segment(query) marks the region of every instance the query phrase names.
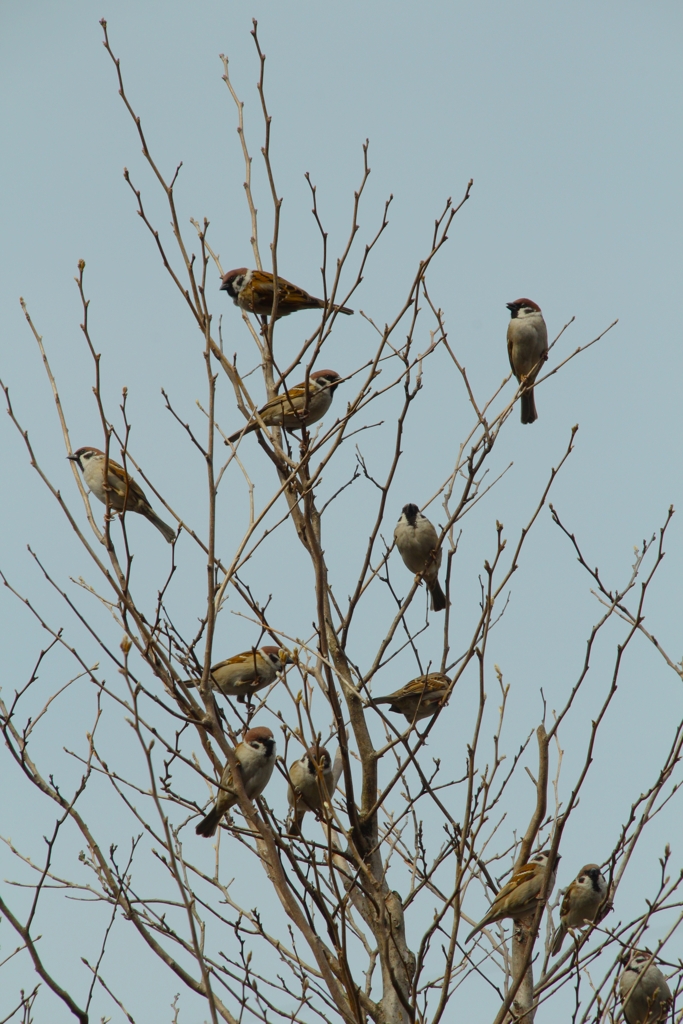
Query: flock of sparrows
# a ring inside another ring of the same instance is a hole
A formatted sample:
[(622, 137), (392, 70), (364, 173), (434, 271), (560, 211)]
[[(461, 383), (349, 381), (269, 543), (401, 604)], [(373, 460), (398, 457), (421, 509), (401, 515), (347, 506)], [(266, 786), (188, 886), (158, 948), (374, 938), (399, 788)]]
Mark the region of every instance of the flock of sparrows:
[[(672, 993), (650, 950), (628, 949), (621, 959), (622, 969), (619, 980), (619, 991), (627, 1024), (658, 1024), (666, 1019), (672, 1003)], [(541, 851), (514, 873), (510, 881), (499, 890), (486, 914), (467, 936), (466, 943), (487, 926), (504, 919), (517, 920), (533, 913), (536, 909), (543, 889), (547, 900), (554, 886), (560, 858), (558, 854), (549, 872), (549, 853)], [(608, 884), (598, 864), (586, 864), (565, 892), (560, 907), (560, 922), (552, 937), (550, 953), (554, 956), (560, 953), (566, 935), (570, 932), (597, 923), (607, 909)]]
[[(320, 370), (310, 373), (308, 381), (286, 388), (258, 410), (247, 424), (227, 438), (226, 444), (233, 445), (245, 435), (262, 427), (280, 427), (288, 431), (315, 424), (328, 412), (341, 377), (335, 370)], [(223, 275), (221, 286), (240, 309), (257, 315), (281, 318), (299, 310), (319, 309), (351, 315), (353, 310), (325, 302), (278, 276), (276, 291), (272, 273), (240, 267)], [(507, 330), (508, 355), (513, 374), (524, 389), (521, 394), (521, 422), (528, 425), (537, 419), (533, 385), (548, 353), (547, 329), (539, 305), (524, 297), (506, 305), (512, 315)], [(114, 512), (131, 511), (145, 516), (171, 544), (177, 533), (155, 513), (141, 488), (120, 465), (97, 448), (83, 447), (68, 457), (78, 465), (91, 492)], [(442, 554), (436, 529), (414, 503), (405, 504), (394, 531), (395, 543), (406, 567), (427, 585), (433, 612), (443, 611), (448, 603), (438, 578)], [(627, 1024), (651, 1024), (663, 1020), (671, 1003), (671, 992), (649, 951), (631, 950), (625, 958), (619, 986)], [(256, 692), (273, 684), (292, 659), (285, 649), (267, 645), (226, 659), (211, 668), (212, 687), (226, 696), (249, 702)], [(547, 899), (554, 886), (559, 859), (558, 855), (547, 880), (548, 853), (540, 852), (523, 865), (497, 893), (485, 917), (469, 932), (468, 943), (479, 931), (502, 919), (518, 919), (535, 911), (543, 888)], [(298, 836), (307, 810), (321, 815), (325, 802), (331, 800), (335, 784), (332, 761), (327, 750), (318, 744), (308, 749), (289, 769), (288, 803), (291, 811), (290, 833)], [(597, 864), (586, 864), (565, 892), (560, 909), (560, 923), (553, 935), (551, 953), (557, 956), (567, 933), (595, 923), (607, 898), (607, 883)], [(410, 724), (435, 715), (449, 697), (450, 679), (441, 673), (433, 673), (416, 678), (392, 694), (372, 699), (374, 705), (388, 704), (391, 712), (402, 714)], [(261, 796), (271, 777), (276, 759), (276, 742), (271, 730), (262, 726), (249, 729), (234, 750), (245, 794), (250, 798)], [(239, 801), (229, 763), (224, 769), (214, 806), (196, 827), (198, 836), (213, 837), (224, 814)]]
[[(331, 800), (335, 788), (333, 765), (331, 758), (325, 747), (315, 744), (306, 751), (303, 756), (290, 767), (287, 798), (291, 814), (290, 835), (301, 835), (301, 825), (307, 810), (319, 815), (323, 814), (324, 805)], [(235, 757), (240, 766), (241, 780), (246, 796), (252, 799), (262, 794), (271, 778), (276, 760), (276, 742), (271, 730), (266, 727), (255, 727), (247, 731), (235, 749)], [(208, 838), (214, 835), (224, 814), (238, 803), (239, 797), (234, 785), (232, 769), (226, 764), (220, 781), (218, 794), (212, 808), (196, 827), (196, 834)]]
[[(530, 861), (520, 867), (496, 895), (486, 915), (472, 930), (466, 938), (467, 943), (479, 932), (489, 925), (504, 919), (518, 920), (534, 912), (545, 884), (545, 899), (549, 897), (554, 887), (560, 856), (556, 855), (552, 868), (548, 871), (549, 853), (542, 851), (533, 856)], [(595, 923), (608, 895), (608, 886), (598, 864), (589, 864), (584, 866), (564, 894), (560, 909), (560, 923), (553, 935), (551, 947), (552, 955), (558, 955), (568, 932)]]
[[(308, 380), (292, 387), (287, 387), (257, 411), (246, 425), (228, 438), (226, 444), (233, 445), (244, 435), (262, 427), (280, 427), (288, 431), (315, 424), (328, 412), (341, 377), (335, 370), (319, 370), (310, 373)], [(354, 311), (344, 306), (336, 306), (314, 297), (301, 288), (278, 276), (276, 290), (273, 275), (265, 271), (239, 268), (223, 275), (221, 286), (242, 310), (264, 316), (272, 314), (278, 319), (300, 310), (319, 309), (351, 315)], [(507, 333), (508, 356), (513, 374), (524, 387), (521, 397), (521, 422), (530, 424), (537, 419), (533, 385), (548, 352), (547, 329), (539, 306), (531, 300), (523, 298), (507, 304), (511, 317)], [(90, 490), (114, 512), (130, 511), (144, 515), (171, 544), (177, 532), (157, 516), (142, 490), (121, 465), (95, 447), (83, 447), (68, 457), (78, 465)], [(433, 611), (443, 610), (446, 600), (437, 578), (441, 555), (439, 550), (426, 566), (423, 550), (435, 551), (436, 534), (432, 525), (414, 505), (406, 505), (395, 533), (397, 545), (408, 568), (417, 573), (421, 571), (431, 594)]]

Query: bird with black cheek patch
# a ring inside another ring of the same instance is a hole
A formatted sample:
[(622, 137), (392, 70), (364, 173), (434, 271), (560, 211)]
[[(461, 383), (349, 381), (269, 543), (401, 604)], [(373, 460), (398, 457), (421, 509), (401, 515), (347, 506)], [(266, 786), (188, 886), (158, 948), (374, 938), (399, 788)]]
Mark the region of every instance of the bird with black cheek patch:
[(406, 567), (412, 572), (422, 576), (431, 596), (431, 607), (433, 611), (443, 611), (447, 604), (446, 597), (439, 583), (438, 574), (442, 559), (442, 552), (438, 544), (438, 537), (435, 527), (420, 511), (417, 505), (411, 503), (405, 505), (394, 531), (396, 545)]
[[(543, 851), (534, 855), (530, 861), (520, 867), (513, 875), (510, 881), (499, 890), (485, 916), (471, 931), (465, 941), (467, 943), (486, 926), (506, 918), (517, 920), (532, 913), (536, 910), (543, 886), (549, 858), (549, 854)], [(546, 899), (549, 897), (555, 883), (557, 868), (560, 857), (556, 855), (549, 882), (546, 891)]]
[[(120, 465), (111, 458), (107, 459), (104, 452), (92, 447), (82, 447), (66, 458), (78, 466), (90, 491), (104, 504), (108, 503), (111, 510), (117, 512), (131, 512), (140, 514), (153, 524), (170, 544), (174, 542), (177, 533), (155, 513), (141, 488)], [(107, 479), (105, 484), (105, 464), (107, 469)]]
[[(274, 683), (279, 673), (283, 673), (286, 666), (293, 664), (293, 658), (286, 649), (271, 645), (256, 649), (251, 649), (214, 664), (211, 668), (211, 680), (212, 688), (228, 697), (236, 697), (238, 702), (250, 704), (252, 695)], [(192, 680), (185, 680), (185, 685), (193, 687), (197, 684)]]
[(281, 427), (287, 431), (297, 430), (304, 426), (309, 426), (320, 420), (330, 408), (334, 393), (341, 380), (340, 374), (332, 370), (319, 370), (310, 374), (307, 389), (305, 381), (295, 386), (283, 385), (283, 390), (266, 403), (259, 411), (258, 417), (234, 433), (224, 443), (233, 444), (243, 435), (256, 430), (260, 425), (259, 419), (266, 427)]
[(312, 811), (318, 815), (322, 814), (324, 802), (330, 802), (334, 789), (334, 770), (330, 755), (326, 748), (314, 745), (307, 750), (301, 759), (295, 762), (289, 770), (289, 783), (287, 797), (289, 806), (293, 813), (293, 818), (290, 828), (291, 835), (300, 835), (302, 821), (307, 811)]
[(522, 298), (506, 304), (512, 315), (507, 330), (507, 342), (510, 365), (513, 373), (519, 383), (524, 384), (526, 389), (521, 396), (521, 424), (533, 423), (537, 418), (534, 396), (533, 384), (548, 354), (548, 339), (546, 325), (539, 306), (530, 299)]
[(438, 673), (431, 673), (412, 680), (397, 691), (387, 695), (373, 698), (372, 703), (376, 705), (386, 704), (390, 705), (389, 710), (394, 713), (402, 714), (410, 724), (435, 715), (444, 705), (450, 693), (450, 679), (445, 675)]
[[(271, 778), (276, 758), (276, 744), (271, 730), (265, 727), (256, 727), (246, 732), (243, 739), (235, 748), (235, 756), (241, 768), (241, 778), (246, 796), (251, 799), (261, 795)], [(224, 814), (238, 802), (239, 798), (235, 787), (229, 761), (223, 771), (217, 796), (214, 806), (196, 827), (196, 834), (208, 838), (214, 835)]]
[(554, 957), (560, 952), (565, 936), (570, 929), (581, 928), (594, 922), (607, 895), (608, 885), (597, 864), (588, 864), (583, 867), (575, 879), (568, 887), (563, 898), (560, 910), (560, 924), (554, 933), (551, 952)]
[[(250, 270), (244, 267), (230, 271), (223, 276), (220, 290), (225, 290), (239, 308), (258, 315), (271, 315), (273, 307), (274, 289), (274, 279), (271, 273), (260, 270)], [(297, 311), (311, 309), (326, 309), (352, 316), (354, 310), (341, 306), (332, 306), (323, 300), (312, 296), (301, 288), (278, 276), (277, 283), (277, 303), (276, 320)]]

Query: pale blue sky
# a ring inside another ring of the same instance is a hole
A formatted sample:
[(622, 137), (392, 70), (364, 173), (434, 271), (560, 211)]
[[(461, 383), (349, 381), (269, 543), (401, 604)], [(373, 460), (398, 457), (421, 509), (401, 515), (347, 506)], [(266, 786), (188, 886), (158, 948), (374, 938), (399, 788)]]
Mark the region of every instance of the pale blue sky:
[[(353, 194), (362, 171), (361, 144), (369, 137), (371, 176), (361, 213), (361, 244), (375, 233), (386, 197), (393, 192), (390, 227), (352, 304), (383, 324), (398, 308), (447, 195), (458, 201), (472, 176), (474, 189), (431, 273), (430, 295), (444, 309), (450, 338), (480, 395), (489, 395), (507, 373), (505, 302), (526, 294), (541, 304), (552, 337), (573, 314), (577, 319), (554, 352), (555, 362), (620, 318), (607, 338), (538, 390), (539, 423), (522, 429), (515, 414), (500, 442), (493, 468), (515, 467), (463, 526), (453, 596), (465, 637), (479, 596), (478, 573), (493, 549), (496, 518), (514, 540), (578, 422), (576, 449), (553, 491), (553, 503), (611, 586), (626, 582), (636, 546), (663, 524), (668, 505), (682, 506), (681, 461), (681, 7), (671, 2), (373, 3), (163, 3), (26, 3), (3, 4), (0, 31), (2, 234), (0, 285), (0, 372), (46, 472), (79, 508), (40, 357), (18, 303), (24, 296), (57, 375), (74, 445), (99, 442), (91, 366), (79, 329), (81, 311), (73, 276), (84, 257), (94, 344), (103, 354), (104, 391), (112, 418), (125, 384), (135, 453), (185, 516), (201, 521), (203, 468), (164, 411), (159, 387), (166, 388), (184, 416), (202, 422), (193, 401), (206, 393), (200, 339), (163, 269), (121, 174), (125, 165), (169, 246), (168, 217), (120, 98), (97, 20), (105, 15), (130, 95), (164, 174), (183, 161), (176, 196), (181, 217), (211, 220), (210, 237), (226, 268), (252, 263), (234, 106), (221, 80), (220, 51), (229, 55), (234, 84), (245, 102), (264, 257), (270, 236), (269, 198), (258, 156), (262, 138), (255, 87), (258, 71), (249, 31), (255, 15), (265, 53), (277, 188), (284, 199), (279, 248), (280, 272), (317, 293), (321, 253), (304, 172), (314, 181), (334, 258), (346, 239)], [(559, 708), (582, 663), (588, 631), (600, 612), (588, 581), (545, 509), (514, 581), (510, 607), (492, 639), (492, 655), (512, 686), (507, 750), (511, 753), (541, 715), (539, 688)], [(605, 858), (633, 799), (649, 785), (682, 712), (682, 689), (652, 650), (640, 642), (627, 657), (620, 689), (576, 817), (565, 839), (561, 885), (582, 862)], [(29, 543), (61, 583), (92, 571), (34, 472), (18, 435), (5, 415), (0, 420), (0, 469), (3, 475), (0, 567), (49, 619), (99, 657), (41, 579), (25, 547)], [(470, 420), (462, 391), (445, 372), (433, 375), (415, 414), (387, 523), (387, 537), (404, 501), (424, 501), (437, 487)], [(666, 559), (649, 600), (648, 623), (670, 655), (679, 659), (683, 526), (676, 516), (666, 541)], [(369, 492), (359, 488), (334, 510), (327, 547), (341, 596), (347, 594), (364, 540)], [(582, 757), (590, 722), (607, 690), (619, 630), (615, 626), (596, 651), (594, 676), (562, 735), (567, 787)], [(25, 610), (3, 589), (3, 693), (27, 680), (44, 638)], [(250, 580), (295, 635), (309, 629), (280, 587), (302, 561), (292, 534), (290, 550), (266, 551), (254, 560)], [(619, 915), (635, 914), (654, 883), (664, 842), (674, 840), (681, 809), (670, 809), (644, 844), (624, 885)], [(50, 829), (54, 811), (29, 793), (15, 772), (0, 834), (36, 840)], [(130, 997), (135, 1019), (166, 1022), (177, 983), (154, 964)], [(330, 365), (346, 374), (365, 358), (374, 343), (370, 327), (357, 315), (336, 328)], [(153, 595), (168, 566), (167, 546), (142, 522), (128, 526), (139, 546), (136, 567)], [(205, 569), (185, 539), (184, 598), (174, 594), (175, 610), (188, 631), (201, 613)], [(472, 688), (452, 700), (450, 721), (433, 732), (430, 755), (469, 737)], [(93, 716), (65, 710), (63, 734), (44, 737), (68, 780), (76, 770), (60, 748), (78, 748)], [(250, 356), (240, 320), (214, 278), (209, 285), (213, 312), (222, 315), (227, 350)], [(136, 972), (136, 939), (122, 926), (104, 973), (113, 980)], [(83, 949), (50, 947), (54, 973), (84, 987)], [(219, 527), (226, 552), (240, 535), (245, 506), (241, 492)], [(227, 619), (218, 643), (241, 650), (253, 641), (248, 626)], [(521, 781), (509, 812), (510, 829), (526, 827), (530, 794)], [(105, 844), (127, 823), (113, 801), (101, 820)], [(280, 325), (283, 346), (293, 349), (306, 327), (294, 318)], [(357, 632), (351, 655), (361, 665), (377, 637)], [(225, 388), (218, 417), (226, 428), (240, 424)], [(368, 433), (363, 448), (370, 459), (386, 455), (378, 435)], [(0, 849), (0, 878), (17, 877), (16, 864)], [(188, 1022), (203, 1019), (203, 1008), (184, 994)], [(50, 912), (64, 914), (55, 898), (42, 925), (49, 943)], [(258, 447), (245, 441), (259, 481)], [(492, 693), (487, 736), (492, 732), (498, 697)], [(386, 672), (377, 693), (402, 682)], [(14, 947), (3, 923), (1, 956)], [(96, 1014), (118, 1013), (103, 995)], [(111, 745), (132, 742), (123, 725)], [(91, 919), (74, 909), (86, 937)], [(56, 1006), (51, 1021), (71, 1019)], [(26, 822), (25, 800), (36, 815)]]

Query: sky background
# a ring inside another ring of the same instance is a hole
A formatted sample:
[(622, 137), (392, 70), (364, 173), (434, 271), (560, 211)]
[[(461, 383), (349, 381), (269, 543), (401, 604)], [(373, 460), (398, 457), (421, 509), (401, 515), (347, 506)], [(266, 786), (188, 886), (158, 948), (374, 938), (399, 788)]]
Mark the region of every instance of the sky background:
[[(321, 251), (304, 172), (314, 181), (333, 261), (345, 243), (367, 137), (372, 171), (362, 205), (355, 261), (380, 224), (384, 200), (393, 193), (390, 222), (351, 305), (382, 325), (399, 309), (448, 196), (458, 201), (472, 177), (474, 188), (430, 274), (430, 295), (444, 311), (450, 342), (466, 367), (477, 396), (489, 396), (507, 373), (505, 304), (523, 294), (540, 303), (552, 338), (573, 315), (577, 318), (551, 355), (551, 365), (619, 319), (605, 339), (538, 389), (539, 423), (523, 428), (514, 414), (493, 455), (491, 475), (515, 463), (494, 491), (466, 518), (453, 572), (454, 649), (467, 642), (477, 610), (481, 565), (494, 551), (496, 519), (513, 545), (578, 422), (576, 448), (553, 489), (552, 503), (611, 587), (626, 583), (637, 547), (663, 524), (669, 505), (681, 506), (681, 77), (681, 7), (673, 3), (384, 3), (164, 3), (25, 3), (2, 5), (0, 38), (1, 174), (0, 374), (45, 471), (84, 522), (40, 356), (18, 302), (24, 296), (56, 375), (74, 446), (102, 443), (74, 274), (84, 258), (92, 335), (102, 358), (103, 394), (112, 419), (126, 386), (134, 455), (183, 516), (202, 524), (204, 469), (186, 437), (165, 412), (160, 388), (165, 388), (182, 417), (200, 429), (206, 388), (201, 339), (163, 267), (121, 172), (126, 166), (169, 250), (168, 214), (121, 100), (98, 20), (105, 15), (132, 102), (164, 175), (183, 162), (175, 193), (182, 225), (192, 245), (191, 217), (211, 220), (209, 237), (225, 268), (253, 264), (234, 106), (222, 81), (219, 53), (228, 54), (234, 84), (244, 102), (264, 263), (273, 222), (260, 155), (262, 139), (250, 18), (258, 18), (273, 129), (271, 152), (283, 208), (277, 261), (284, 276), (319, 294)], [(489, 654), (512, 686), (505, 747), (510, 755), (542, 716), (541, 686), (550, 710), (561, 707), (583, 661), (588, 633), (601, 612), (574, 554), (544, 509), (531, 537)], [(640, 640), (626, 656), (620, 687), (577, 812), (565, 836), (559, 884), (565, 886), (584, 862), (606, 858), (634, 799), (651, 784), (683, 709), (681, 683)], [(118, 644), (104, 612), (68, 579), (97, 580), (57, 507), (31, 467), (21, 438), (7, 416), (0, 418), (1, 497), (0, 570), (94, 662), (100, 654), (34, 566), (27, 545)], [(426, 502), (442, 481), (472, 421), (463, 390), (440, 353), (430, 363), (390, 502), (385, 537), (406, 501)], [(273, 616), (296, 637), (307, 635), (310, 576), (293, 534), (280, 534), (252, 562), (248, 579), (262, 600), (273, 592)], [(135, 1019), (168, 1022), (177, 982), (143, 952), (124, 924), (114, 934), (103, 975), (124, 986)], [(103, 917), (50, 895), (40, 920), (50, 968), (82, 995), (89, 981), (79, 956), (91, 956)], [(372, 488), (360, 482), (332, 507), (324, 540), (339, 595), (350, 593), (373, 506)], [(609, 686), (616, 645), (625, 631), (615, 623), (597, 645), (591, 677), (561, 735), (565, 800), (583, 757), (590, 724)], [(674, 659), (680, 659), (683, 526), (675, 516), (647, 611), (647, 624)], [(674, 869), (681, 868), (680, 807), (673, 801), (637, 851), (620, 894), (619, 918), (637, 914), (655, 886), (664, 842), (674, 842)], [(53, 807), (36, 796), (1, 754), (4, 788), (0, 832), (36, 856), (54, 821)], [(53, 764), (67, 787), (81, 770), (62, 748), (82, 750), (93, 716), (92, 694), (85, 683), (67, 696), (39, 741), (44, 766)], [(25, 608), (4, 588), (0, 593), (3, 696), (28, 680), (45, 636)], [(169, 549), (147, 523), (129, 521), (139, 593), (151, 601), (169, 567)], [(430, 757), (455, 748), (459, 773), (477, 694), (470, 675), (431, 735)], [(186, 537), (178, 544), (182, 584), (168, 600), (188, 634), (201, 613), (206, 568)], [(348, 374), (374, 350), (373, 329), (357, 314), (338, 323), (323, 364)], [(253, 366), (248, 336), (212, 270), (208, 291), (215, 324), (222, 313), (225, 348)], [(242, 534), (248, 507), (236, 475), (224, 494), (218, 540), (227, 556)], [(352, 635), (351, 659), (363, 667), (390, 619), (391, 605), (378, 590), (375, 623), (366, 614)], [(135, 830), (112, 796), (90, 806), (104, 845)], [(214, 650), (220, 657), (251, 646), (254, 629), (224, 614)], [(506, 839), (527, 826), (532, 795), (522, 776), (509, 797)], [(282, 352), (292, 353), (316, 321), (308, 312), (277, 325)], [(112, 756), (138, 757), (129, 729), (119, 722), (102, 741)], [(385, 466), (389, 434), (376, 430), (359, 441), (372, 469)], [(377, 678), (375, 693), (389, 692), (415, 673), (407, 657)], [(220, 381), (218, 417), (226, 431), (240, 425), (232, 396)], [(250, 438), (243, 447), (263, 498), (271, 478)], [(71, 662), (57, 653), (45, 683), (47, 693), (73, 674)], [(16, 980), (0, 998), (0, 1018), (19, 984), (34, 985), (26, 960), (16, 959)], [(331, 494), (354, 468), (350, 445), (324, 491)], [(204, 1020), (204, 1006), (183, 992), (181, 1022)], [(46, 994), (38, 1020), (67, 1021), (71, 1016)], [(2, 847), (0, 879), (30, 877)], [(78, 838), (65, 840), (64, 873), (77, 872)], [(92, 1014), (124, 1019), (105, 993), (99, 993)], [(492, 690), (485, 730), (490, 744), (499, 696)], [(3, 922), (0, 959), (17, 945)], [(59, 941), (72, 916), (79, 941)], [(258, 895), (261, 878), (247, 875), (239, 883)], [(409, 582), (393, 559), (392, 580), (407, 588)], [(16, 907), (26, 897), (4, 885)], [(418, 348), (429, 343), (425, 319)], [(430, 658), (429, 630), (420, 650)]]

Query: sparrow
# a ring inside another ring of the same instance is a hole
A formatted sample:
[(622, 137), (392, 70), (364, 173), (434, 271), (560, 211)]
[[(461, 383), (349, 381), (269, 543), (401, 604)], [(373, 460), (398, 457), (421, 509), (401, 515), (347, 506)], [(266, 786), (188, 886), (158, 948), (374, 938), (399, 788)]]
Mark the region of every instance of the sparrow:
[[(247, 731), (242, 740), (235, 748), (235, 755), (241, 767), (242, 780), (246, 795), (251, 799), (260, 796), (271, 778), (276, 758), (276, 744), (272, 731), (264, 727), (256, 727)], [(220, 787), (214, 806), (209, 813), (196, 827), (196, 833), (203, 837), (212, 837), (215, 833), (222, 816), (239, 801), (233, 786), (233, 778), (229, 764), (226, 765), (221, 778)]]
[[(342, 378), (333, 370), (320, 370), (310, 373), (307, 396), (305, 381), (293, 387), (288, 387), (265, 404), (258, 412), (263, 423), (269, 427), (281, 427), (289, 431), (313, 424), (322, 418), (330, 408), (334, 392)], [(229, 436), (225, 444), (234, 444), (242, 435), (256, 430), (260, 424), (255, 420)]]
[[(223, 275), (220, 290), (225, 290), (232, 299), (235, 305), (248, 312), (263, 315), (271, 315), (273, 306), (273, 275), (267, 271), (238, 268)], [(316, 298), (297, 286), (278, 276), (278, 299), (276, 320), (299, 310), (314, 309), (328, 309), (348, 315), (353, 314), (354, 310), (341, 306), (331, 306), (323, 300)]]
[(627, 1024), (658, 1024), (666, 1019), (672, 1003), (672, 994), (663, 973), (653, 962), (646, 966), (652, 955), (648, 949), (643, 951), (634, 949), (621, 959), (625, 966), (619, 978), (619, 991), (622, 1002), (624, 1015)]
[(446, 609), (447, 602), (438, 580), (438, 572), (442, 559), (441, 548), (437, 549), (438, 535), (432, 523), (423, 515), (416, 504), (406, 504), (395, 528), (394, 535), (397, 547), (406, 567), (412, 572), (423, 577), (431, 596), (431, 607), (434, 612)]
[(553, 957), (559, 953), (568, 930), (594, 923), (607, 894), (608, 885), (597, 864), (588, 864), (583, 867), (577, 877), (567, 888), (560, 907), (560, 924), (554, 933), (551, 951)]
[(301, 824), (305, 814), (309, 809), (317, 814), (323, 813), (323, 802), (331, 800), (334, 789), (334, 774), (332, 760), (326, 748), (315, 745), (308, 749), (301, 759), (295, 762), (289, 770), (289, 783), (287, 795), (288, 803), (293, 812), (293, 819), (289, 832), (294, 835), (301, 835)]
[(521, 420), (522, 424), (533, 423), (537, 418), (534, 397), (533, 384), (548, 353), (547, 328), (539, 306), (531, 300), (522, 298), (506, 304), (512, 315), (507, 331), (507, 345), (511, 369), (518, 382), (527, 386), (521, 397)]
[(149, 520), (162, 534), (170, 544), (176, 539), (176, 532), (155, 514), (140, 486), (129, 476), (121, 465), (109, 457), (108, 466), (107, 485), (104, 481), (105, 453), (93, 447), (82, 447), (66, 458), (75, 462), (83, 473), (84, 479), (91, 492), (102, 502), (109, 505), (111, 509), (117, 512), (125, 511), (139, 513)]
[(443, 705), (449, 693), (450, 679), (445, 675), (434, 673), (414, 679), (398, 690), (388, 696), (373, 698), (373, 704), (389, 704), (391, 712), (402, 714), (409, 723), (434, 716)]
[[(218, 663), (211, 668), (211, 682), (214, 689), (229, 697), (236, 697), (238, 702), (250, 704), (251, 695), (271, 685), (284, 667), (293, 663), (292, 657), (286, 649), (273, 646), (265, 646), (259, 649), (250, 649)], [(185, 680), (186, 685), (193, 687), (197, 684), (191, 680)]]
[[(483, 919), (472, 930), (464, 941), (469, 942), (475, 934), (488, 925), (506, 918), (518, 919), (533, 912), (537, 907), (549, 855), (543, 850), (535, 855), (514, 874), (509, 882), (500, 889)], [(546, 898), (548, 898), (554, 886), (560, 856), (556, 855), (555, 862), (547, 889)]]

